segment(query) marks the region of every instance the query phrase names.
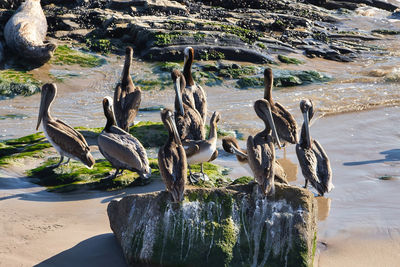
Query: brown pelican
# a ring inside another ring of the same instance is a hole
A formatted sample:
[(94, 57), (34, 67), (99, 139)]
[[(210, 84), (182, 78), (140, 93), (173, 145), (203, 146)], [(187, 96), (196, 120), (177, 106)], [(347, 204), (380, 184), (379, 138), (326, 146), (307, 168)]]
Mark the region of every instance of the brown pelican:
[(126, 50), (125, 61), (123, 69), (121, 83), (118, 83), (115, 89), (114, 96), (114, 106), (115, 114), (118, 126), (124, 130), (128, 132), (129, 130), (129, 126), (133, 123), (138, 111), (140, 105), (141, 99), (141, 92), (140, 88), (134, 85), (131, 78), (130, 73), (130, 68), (132, 59), (133, 51), (132, 47), (127, 47)]
[(185, 79), (182, 73), (178, 70), (173, 70), (171, 73), (172, 81), (173, 79), (176, 94), (175, 99), (175, 120), (176, 124), (181, 140), (203, 140), (205, 137), (205, 131), (204, 124), (201, 117), (199, 113), (191, 104), (190, 99), (190, 95), (185, 93)]
[(56, 84), (43, 84), (41, 95), (41, 100), (37, 125), (36, 130), (38, 129), (42, 120), (43, 120), (43, 127), (45, 135), (49, 141), (61, 156), (60, 161), (54, 167), (60, 166), (64, 158), (64, 156), (68, 158), (67, 162), (63, 164), (68, 164), (71, 158), (78, 160), (90, 168), (94, 165), (95, 161), (90, 152), (90, 149), (84, 137), (77, 131), (62, 121), (52, 117), (50, 113), (50, 107), (56, 96), (57, 92)]
[[(224, 137), (222, 140), (223, 149), (228, 153), (233, 154), (236, 156), (237, 160), (243, 168), (247, 170), (248, 173), (253, 175), (253, 173), (249, 165), (247, 151), (244, 149), (240, 148), (237, 140), (233, 137)], [(275, 181), (286, 184), (289, 184), (287, 180), (287, 176), (285, 170), (277, 160), (275, 160), (274, 168), (275, 174)]]
[(208, 162), (212, 161), (217, 158), (218, 152), (216, 148), (217, 140), (217, 124), (220, 119), (220, 115), (218, 112), (214, 112), (210, 120), (210, 128), (209, 135), (207, 140), (191, 140), (183, 142), (184, 146), (190, 173), (189, 179), (190, 183), (198, 183), (198, 175), (192, 174), (190, 167), (191, 164), (201, 164), (201, 175), (203, 178), (203, 180), (207, 180), (209, 178), (204, 174), (203, 167), (203, 162)]
[(274, 102), (272, 98), (273, 76), (271, 68), (267, 68), (264, 72), (264, 82), (265, 84), (264, 97), (269, 103), (271, 107), (271, 110), (278, 135), (280, 140), (283, 144), (288, 143), (296, 144), (298, 140), (297, 124), (294, 118), (287, 109), (282, 106), (279, 102)]
[(207, 111), (207, 101), (206, 94), (202, 87), (194, 82), (192, 75), (192, 66), (194, 59), (194, 49), (191, 47), (186, 47), (184, 51), (184, 66), (183, 73), (187, 83), (187, 88), (193, 96), (194, 101), (195, 105), (195, 109), (199, 112), (203, 121), (204, 125), (206, 121)]
[(168, 131), (169, 135), (168, 140), (165, 145), (160, 148), (158, 154), (158, 159), (159, 169), (167, 189), (172, 195), (174, 202), (179, 202), (183, 200), (184, 189), (187, 177), (187, 166), (186, 155), (177, 131), (173, 118), (173, 112), (169, 109), (163, 109), (161, 112), (161, 118), (164, 124)]
[(327, 155), (323, 148), (318, 141), (311, 139), (309, 128), (309, 122), (314, 114), (313, 104), (311, 100), (302, 100), (300, 103), (300, 109), (304, 118), (304, 122), (302, 126), (300, 141), (296, 146), (296, 152), (305, 180), (305, 184), (304, 188), (307, 188), (308, 182), (316, 189), (322, 197), (326, 192), (330, 192), (334, 187), (332, 183), (332, 173), (329, 160)]
[(264, 99), (255, 101), (254, 108), (258, 117), (264, 121), (265, 129), (254, 136), (249, 136), (247, 142), (247, 146), (248, 162), (256, 181), (259, 185), (264, 195), (273, 195), (275, 189), (274, 185), (275, 153), (274, 143), (271, 134), (271, 130), (276, 142), (280, 145), (277, 133), (272, 116), (269, 102)]
[(98, 137), (98, 146), (100, 151), (116, 170), (114, 174), (109, 178), (113, 178), (122, 173), (125, 169), (136, 172), (139, 174), (142, 179), (149, 179), (151, 175), (151, 168), (149, 167), (149, 163), (146, 151), (140, 142), (134, 137), (127, 132), (116, 126), (111, 97), (106, 96), (103, 100), (103, 107), (105, 116), (107, 120), (105, 127)]

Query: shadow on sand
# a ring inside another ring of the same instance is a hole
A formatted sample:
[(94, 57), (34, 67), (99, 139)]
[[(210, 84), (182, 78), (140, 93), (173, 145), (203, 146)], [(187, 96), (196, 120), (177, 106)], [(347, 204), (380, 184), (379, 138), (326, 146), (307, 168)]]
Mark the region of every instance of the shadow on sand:
[(342, 164), (345, 166), (353, 166), (370, 164), (387, 162), (400, 161), (400, 149), (390, 149), (392, 150), (387, 150), (379, 153), (386, 156), (385, 157), (384, 159), (371, 160), (354, 162), (346, 162)]
[(113, 234), (109, 233), (110, 234), (104, 234), (92, 237), (79, 243), (73, 247), (54, 256), (36, 265), (38, 267), (50, 267), (56, 266), (60, 267), (65, 266), (83, 266), (87, 267), (94, 266), (104, 266), (123, 267), (127, 266), (124, 259), (122, 251)]

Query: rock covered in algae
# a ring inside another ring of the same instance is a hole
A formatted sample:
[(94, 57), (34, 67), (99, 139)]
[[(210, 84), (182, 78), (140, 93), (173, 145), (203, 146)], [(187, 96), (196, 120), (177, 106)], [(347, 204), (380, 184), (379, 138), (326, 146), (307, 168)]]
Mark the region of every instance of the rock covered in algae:
[(266, 199), (260, 196), (257, 185), (253, 183), (248, 185), (240, 185), (217, 189), (188, 189), (185, 193), (185, 199), (182, 204), (172, 204), (169, 192), (159, 192), (128, 196), (118, 201), (112, 201), (107, 208), (111, 227), (121, 246), (127, 262), (130, 266), (134, 266), (138, 263), (172, 266), (256, 266), (311, 266), (315, 252), (316, 232), (316, 204), (313, 195), (309, 192), (301, 188), (277, 184), (275, 197)]

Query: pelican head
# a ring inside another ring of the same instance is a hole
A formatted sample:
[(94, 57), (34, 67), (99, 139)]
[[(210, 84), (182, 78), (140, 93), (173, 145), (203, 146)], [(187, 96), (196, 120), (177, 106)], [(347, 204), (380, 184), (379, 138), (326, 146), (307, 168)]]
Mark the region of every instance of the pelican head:
[(170, 109), (166, 108), (160, 112), (162, 122), (167, 129), (171, 137), (172, 134), (176, 144), (181, 145), (181, 141), (179, 135), (178, 136), (178, 131), (175, 124), (173, 112)]
[(42, 86), (41, 99), (39, 111), (38, 120), (36, 128), (37, 131), (39, 127), (42, 120), (44, 116), (49, 114), (49, 111), (51, 104), (55, 98), (57, 93), (57, 88), (56, 84), (52, 83), (47, 83)]
[(272, 130), (272, 134), (275, 139), (277, 144), (280, 149), (282, 147), (281, 146), (277, 132), (273, 119), (271, 111), (271, 107), (268, 101), (264, 99), (259, 99), (261, 100), (257, 100), (254, 104), (254, 108), (256, 113), (259, 118), (263, 120), (266, 126), (266, 130), (268, 128)]
[(264, 87), (265, 85), (264, 94), (264, 99), (268, 100), (271, 104), (272, 98), (273, 77), (272, 69), (270, 68), (266, 68), (264, 71)]
[(191, 47), (186, 47), (184, 50), (184, 64), (186, 64), (186, 61), (187, 63), (190, 58), (192, 63), (193, 60), (194, 58), (194, 49)]
[(307, 147), (310, 148), (311, 148), (311, 140), (309, 128), (309, 123), (312, 118), (314, 114), (313, 104), (312, 100), (308, 99), (307, 99), (300, 101), (300, 109), (303, 115), (304, 121), (304, 125), (303, 127), (305, 128)]
[(237, 141), (234, 137), (231, 137), (227, 136), (229, 137), (224, 137), (222, 140), (222, 145), (224, 150), (229, 153), (234, 153), (234, 151), (232, 147), (239, 148), (239, 145)]
[(212, 115), (211, 120), (210, 118), (210, 122), (216, 126), (216, 125), (220, 120), (221, 117), (219, 112), (215, 111)]
[(171, 72), (171, 77), (174, 83), (175, 90), (176, 96), (175, 105), (175, 109), (179, 109), (179, 114), (182, 116), (184, 116), (184, 111), (182, 99), (182, 92), (181, 90), (186, 87), (186, 82), (184, 76), (179, 70), (175, 69)]
[(128, 46), (127, 46), (125, 50), (125, 52), (126, 56), (131, 57), (132, 57), (133, 53), (133, 51), (132, 47)]

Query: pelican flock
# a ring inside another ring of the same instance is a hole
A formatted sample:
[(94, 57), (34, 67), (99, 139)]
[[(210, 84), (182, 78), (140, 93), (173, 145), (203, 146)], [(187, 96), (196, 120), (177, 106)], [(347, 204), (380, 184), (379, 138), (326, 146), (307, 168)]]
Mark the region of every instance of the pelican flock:
[[(222, 146), (225, 151), (236, 156), (237, 161), (256, 179), (263, 196), (274, 195), (274, 181), (288, 184), (285, 171), (276, 159), (275, 146), (281, 147), (281, 144), (296, 144), (296, 152), (305, 180), (305, 189), (309, 182), (321, 196), (333, 189), (331, 167), (326, 153), (318, 141), (311, 138), (309, 124), (314, 114), (314, 107), (311, 100), (301, 100), (300, 107), (304, 119), (299, 140), (297, 123), (287, 109), (272, 99), (273, 77), (271, 68), (266, 68), (264, 72), (264, 97), (256, 101), (253, 106), (257, 116), (264, 122), (264, 128), (254, 136), (248, 136), (246, 149), (241, 149), (235, 137), (226, 137), (222, 139)], [(194, 184), (201, 179), (208, 180), (203, 168), (203, 163), (212, 161), (218, 157), (217, 141), (218, 143), (217, 124), (221, 118), (220, 113), (215, 111), (210, 118), (210, 129), (208, 139), (205, 138), (205, 124), (207, 117), (207, 99), (205, 91), (193, 80), (192, 69), (195, 55), (193, 47), (185, 47), (184, 52), (184, 63), (183, 72), (175, 69), (171, 73), (175, 91), (174, 111), (166, 108), (161, 111), (161, 119), (168, 132), (168, 140), (158, 151), (158, 162), (161, 176), (165, 184), (167, 191), (171, 193), (174, 202), (179, 202), (183, 200), (186, 182)], [(106, 125), (98, 137), (98, 146), (100, 151), (116, 170), (110, 177), (114, 178), (125, 170), (137, 172), (142, 179), (150, 179), (151, 171), (146, 150), (140, 142), (128, 132), (138, 112), (141, 101), (141, 90), (133, 84), (130, 74), (133, 51), (131, 47), (127, 47), (121, 81), (115, 86), (114, 99), (105, 96), (102, 102)], [(50, 113), (50, 108), (57, 94), (56, 84), (45, 84), (42, 89), (38, 120), (36, 130), (43, 121), (44, 133), (49, 141), (61, 156), (60, 160), (55, 167), (68, 163), (71, 158), (78, 160), (90, 168), (96, 163), (85, 139), (81, 134), (65, 123), (52, 117)], [(191, 164), (201, 164), (201, 172), (196, 174), (191, 172)], [(68, 161), (63, 163), (64, 157), (68, 157)]]

